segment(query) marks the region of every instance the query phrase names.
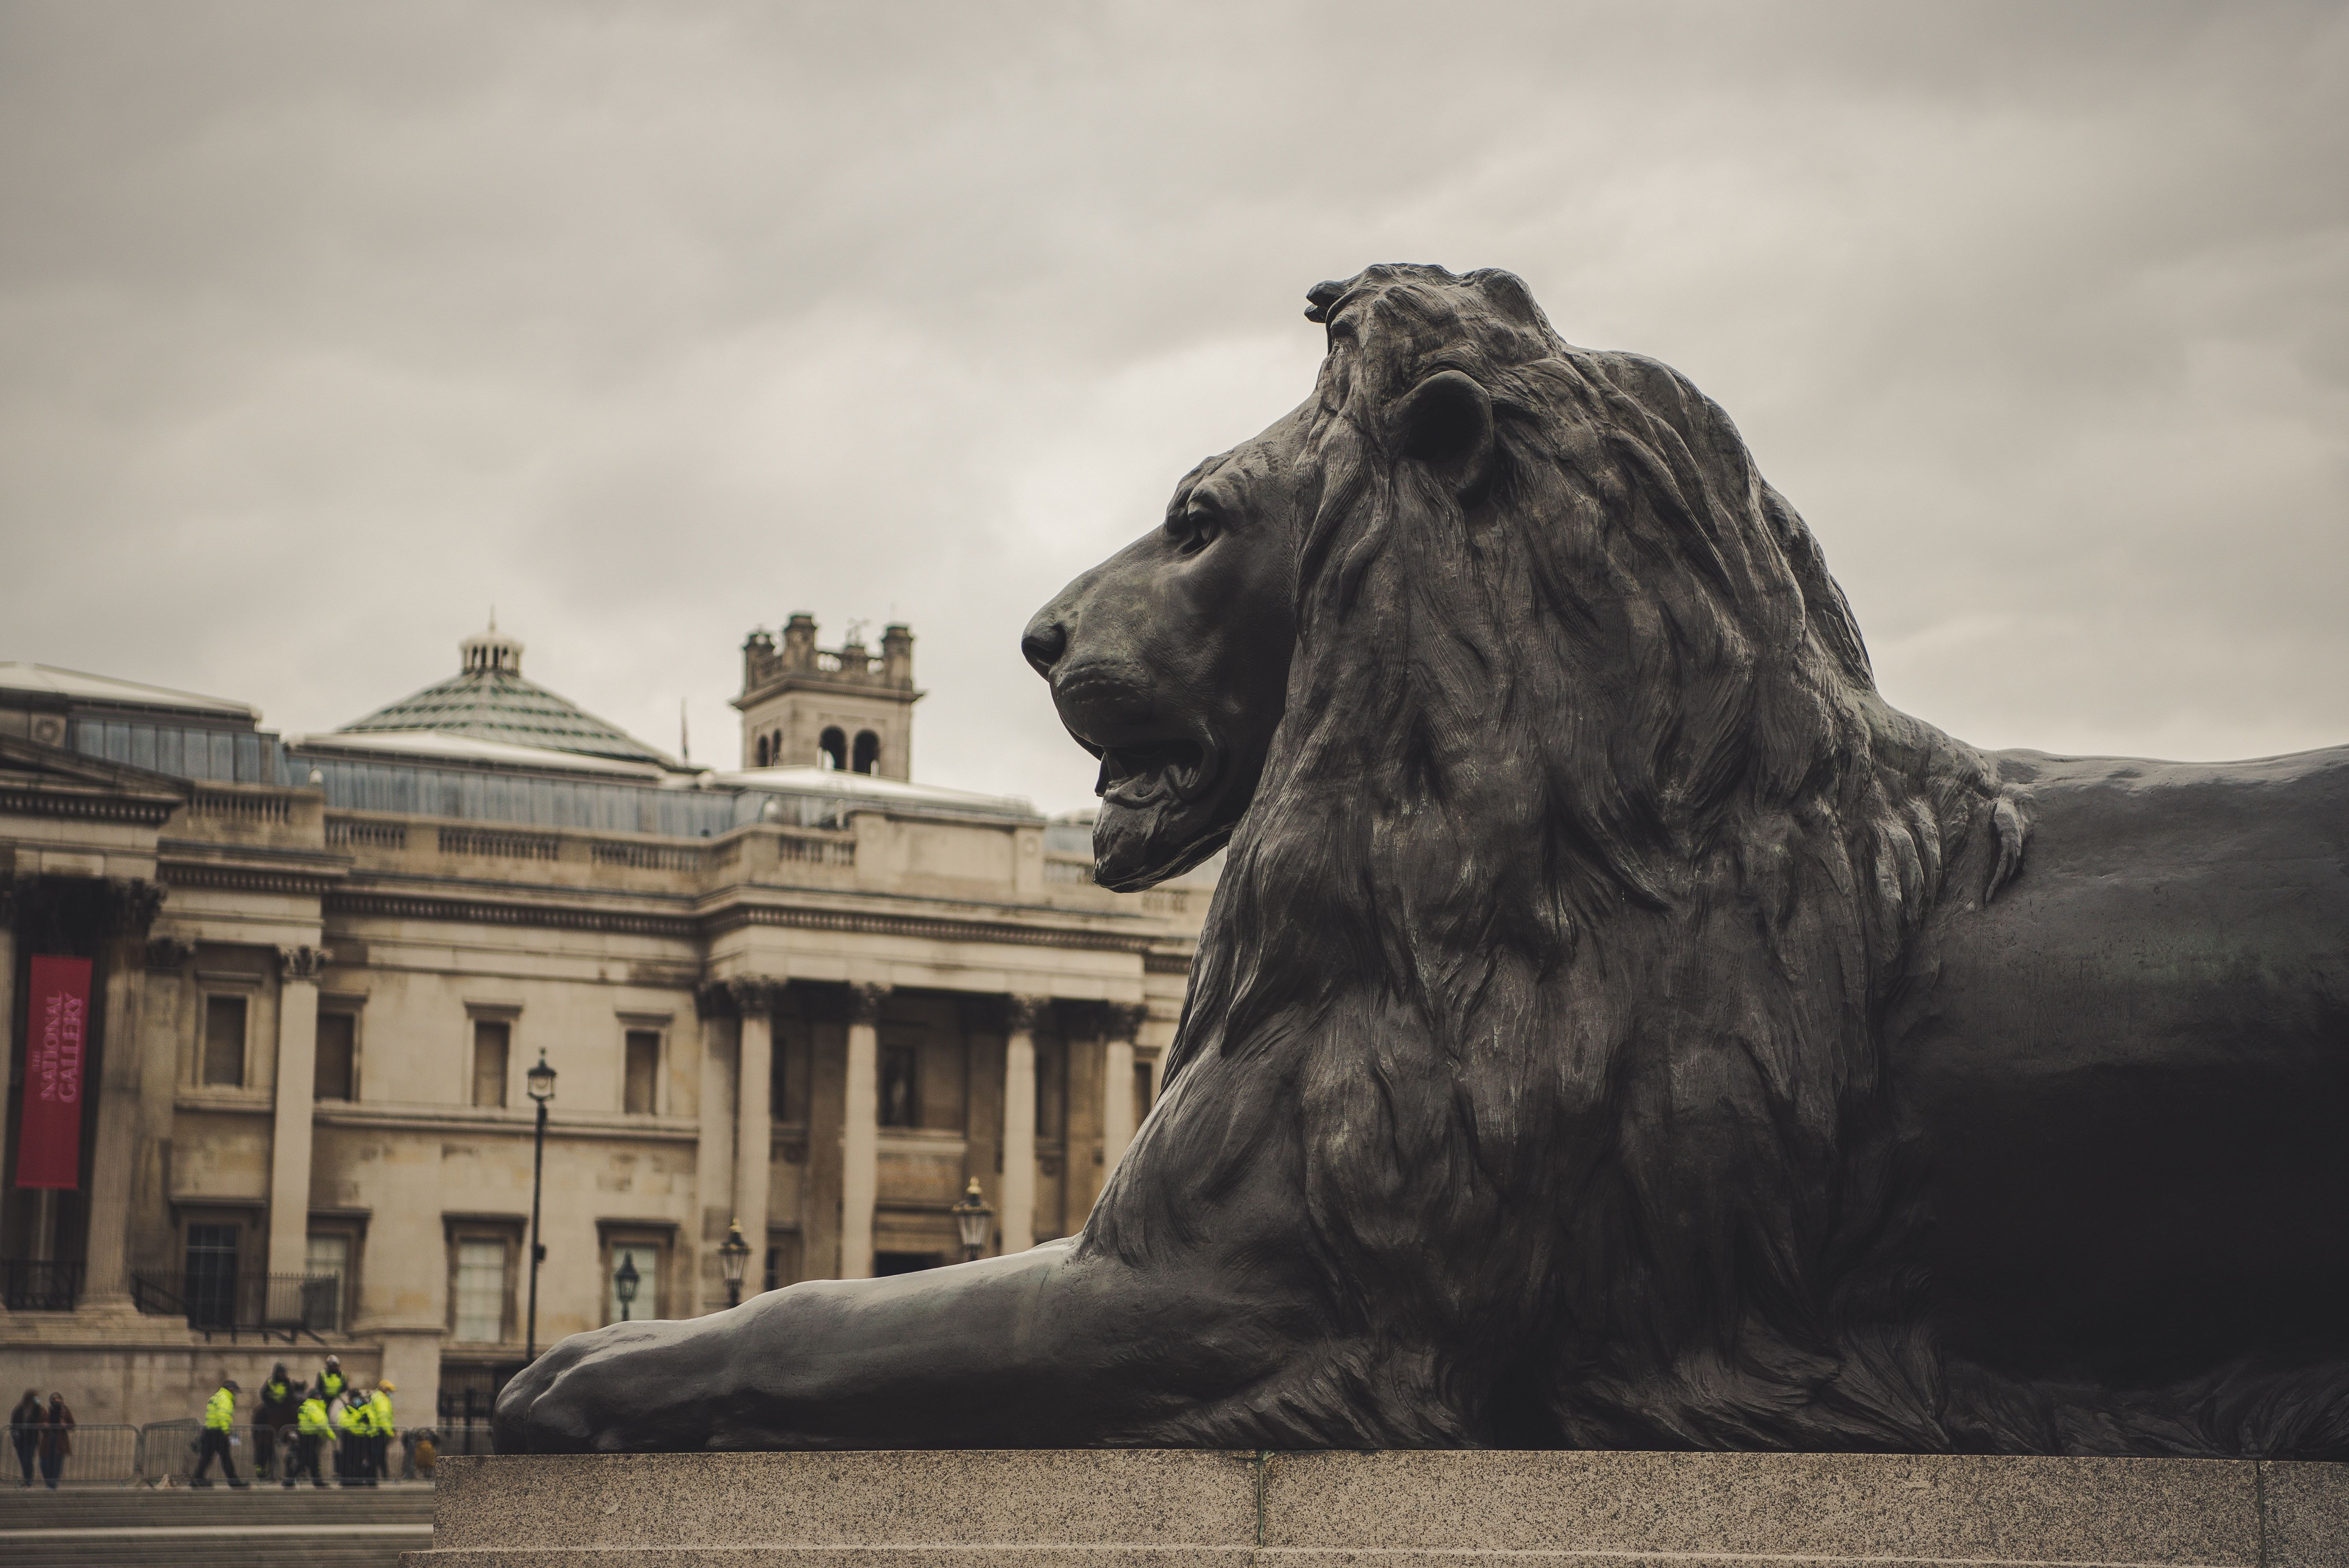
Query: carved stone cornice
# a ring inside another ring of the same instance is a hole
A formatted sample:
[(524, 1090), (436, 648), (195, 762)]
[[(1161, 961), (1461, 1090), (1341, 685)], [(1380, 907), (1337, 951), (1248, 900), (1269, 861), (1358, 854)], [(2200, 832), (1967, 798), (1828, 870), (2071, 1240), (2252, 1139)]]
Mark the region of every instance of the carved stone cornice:
[(879, 935), (905, 936), (938, 941), (1055, 947), (1075, 950), (1146, 954), (1157, 938), (1139, 934), (1023, 924), (1012, 922), (981, 921), (766, 904), (738, 904), (713, 911), (703, 922), (704, 934), (714, 935), (750, 924)]
[(171, 885), (190, 888), (303, 897), (323, 896), (341, 882), (339, 875), (298, 870), (215, 864), (176, 860), (164, 863), (161, 873)]
[(885, 985), (861, 983), (849, 985), (849, 1016), (852, 1024), (869, 1026), (877, 1026), (884, 1006), (893, 988)]
[(1016, 1033), (1031, 1033), (1050, 1016), (1052, 998), (1046, 996), (1015, 995), (1008, 998), (1005, 1006), (1005, 1018), (1008, 1030)]
[(162, 973), (182, 971), (191, 962), (195, 953), (193, 943), (171, 936), (150, 937), (146, 944), (143, 967), (150, 973)]
[(690, 942), (699, 934), (700, 926), (693, 917), (644, 913), (598, 907), (413, 895), (372, 892), (336, 891), (326, 894), (325, 909), (331, 914), (554, 929), (593, 931), (658, 937)]
[(332, 951), (326, 948), (300, 945), (279, 947), (278, 953), (282, 980), (288, 983), (302, 982), (316, 983), (332, 958)]
[(1145, 974), (1163, 975), (1188, 975), (1192, 965), (1192, 954), (1178, 952), (1151, 951), (1143, 954), (1143, 970)]

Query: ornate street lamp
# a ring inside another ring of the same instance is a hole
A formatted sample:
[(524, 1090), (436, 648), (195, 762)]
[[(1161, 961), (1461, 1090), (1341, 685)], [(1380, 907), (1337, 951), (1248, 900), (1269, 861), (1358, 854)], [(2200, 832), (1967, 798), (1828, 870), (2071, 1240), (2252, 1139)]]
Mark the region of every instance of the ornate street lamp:
[(545, 1255), (540, 1234), (543, 1150), (548, 1121), (548, 1105), (554, 1096), (556, 1073), (547, 1063), (543, 1047), (540, 1061), (525, 1074), (527, 1093), (536, 1105), (533, 1162), (533, 1186), (530, 1234), (530, 1278), (525, 1356), (525, 1365), (535, 1359), (535, 1324), (538, 1297), (539, 1267)]
[(630, 1322), (632, 1305), (638, 1292), (640, 1275), (634, 1264), (632, 1253), (624, 1252), (621, 1264), (614, 1278), (615, 1292), (621, 1307), (621, 1322)]
[(730, 1222), (729, 1235), (718, 1250), (724, 1279), (728, 1289), (730, 1307), (740, 1305), (743, 1279), (750, 1249), (742, 1236), (738, 1221)]
[(977, 1177), (972, 1177), (963, 1199), (950, 1209), (958, 1229), (967, 1261), (976, 1261), (981, 1254), (988, 1242), (994, 1211), (985, 1202)]

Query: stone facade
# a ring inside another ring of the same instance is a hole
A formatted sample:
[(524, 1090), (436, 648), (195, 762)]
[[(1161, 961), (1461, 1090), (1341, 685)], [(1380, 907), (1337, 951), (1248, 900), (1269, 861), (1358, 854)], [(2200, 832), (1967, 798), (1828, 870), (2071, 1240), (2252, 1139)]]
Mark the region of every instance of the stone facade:
[[(1082, 822), (1052, 823), (1022, 802), (902, 782), (911, 699), (909, 636), (875, 775), (797, 767), (696, 773), (416, 730), (277, 738), (247, 708), (90, 677), (0, 679), (0, 959), (12, 1052), (6, 1138), (21, 1119), (26, 964), (38, 952), (94, 960), (90, 1082), (78, 1191), (19, 1191), (11, 1152), (0, 1192), (0, 1377), (64, 1390), (85, 1422), (186, 1418), (225, 1369), (253, 1388), (273, 1358), (305, 1367), (331, 1349), (361, 1377), (393, 1377), (402, 1424), (460, 1420), (535, 1346), (617, 1317), (613, 1279), (625, 1263), (639, 1280), (630, 1315), (693, 1315), (728, 1305), (719, 1248), (736, 1223), (754, 1248), (746, 1287), (907, 1270), (961, 1258), (950, 1208), (974, 1178), (997, 1217), (988, 1253), (1073, 1233), (1154, 1096), (1155, 1057), (1172, 1035), (1208, 882), (1118, 896), (1090, 883)], [(557, 1074), (545, 1139), (534, 1341), (527, 1253), (536, 1120), (525, 1075), (542, 1059)]]

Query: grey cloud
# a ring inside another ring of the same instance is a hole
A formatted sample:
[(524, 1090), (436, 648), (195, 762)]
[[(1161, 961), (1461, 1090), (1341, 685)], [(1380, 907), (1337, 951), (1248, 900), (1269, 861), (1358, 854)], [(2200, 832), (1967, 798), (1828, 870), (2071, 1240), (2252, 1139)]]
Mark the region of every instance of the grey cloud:
[(689, 696), (699, 756), (731, 761), (735, 651), (744, 630), (797, 609), (913, 622), (927, 688), (916, 767), (926, 778), (1077, 804), (1090, 777), (1012, 647), (1020, 621), (1066, 577), (1152, 521), (1173, 479), (1300, 398), (1319, 346), (1299, 314), (1305, 286), (1381, 258), (1516, 269), (1574, 340), (1658, 354), (1719, 397), (1827, 545), (1898, 702), (1982, 742), (2214, 756), (2349, 739), (2341, 589), (2349, 577), (2349, 227), (2342, 194), (2349, 33), (2336, 6), (1534, 5), (1381, 6), (0, 5), (0, 541), (14, 590), (1, 653), (247, 697), (289, 729), (331, 727), (440, 675), (492, 601), (549, 685), (664, 745)]

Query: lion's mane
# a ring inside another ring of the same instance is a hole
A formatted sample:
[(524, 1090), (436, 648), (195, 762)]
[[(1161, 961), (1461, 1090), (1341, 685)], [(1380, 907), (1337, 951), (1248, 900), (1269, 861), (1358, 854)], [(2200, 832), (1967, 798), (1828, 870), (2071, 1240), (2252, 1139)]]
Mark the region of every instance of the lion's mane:
[[(1760, 476), (1730, 418), (1679, 375), (1649, 358), (1570, 347), (1511, 273), (1382, 265), (1310, 296), (1329, 333), (1308, 445), (1320, 500), (1296, 559), (1297, 646), (1282, 723), (1206, 921), (1155, 1136), (1206, 1173), (1251, 1159), (1292, 1159), (1337, 1338), (1324, 1361), (1261, 1399), (1264, 1427), (1295, 1440), (1825, 1448), (1970, 1445), (1942, 1428), (1933, 1360), (1902, 1336), (1915, 1281), (1875, 1265), (1903, 1216), (1878, 1027), (1909, 937), (1938, 900), (1990, 898), (2022, 854), (2026, 824), (1982, 755), (1882, 703), (1853, 619), (1802, 520)], [(1470, 502), (1400, 445), (1392, 411), (1427, 377), (1464, 374), (1491, 397), (1495, 434), (1489, 490)], [(1089, 1243), (1129, 1252), (1192, 1223), (1162, 1194), (1114, 1181), (1089, 1230)], [(1220, 1097), (1193, 1081), (1218, 1057), (1268, 1068), (1277, 1093)]]

